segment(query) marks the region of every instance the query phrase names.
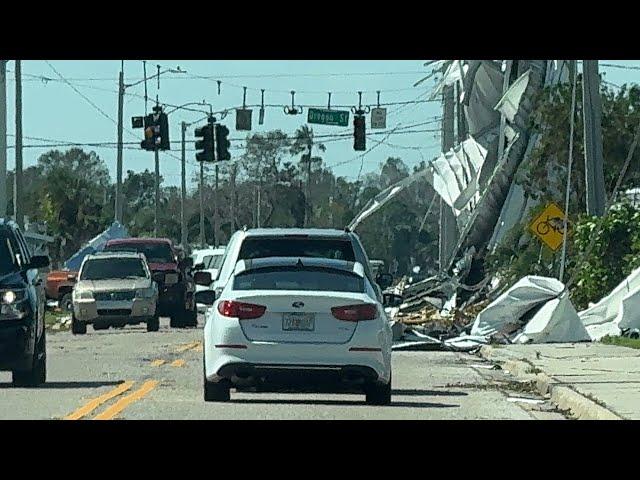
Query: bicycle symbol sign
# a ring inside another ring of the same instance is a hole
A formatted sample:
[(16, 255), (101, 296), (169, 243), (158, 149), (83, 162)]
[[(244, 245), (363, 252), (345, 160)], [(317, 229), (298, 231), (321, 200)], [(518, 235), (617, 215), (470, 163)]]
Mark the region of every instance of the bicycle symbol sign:
[(554, 251), (558, 250), (562, 244), (564, 235), (564, 223), (565, 213), (555, 204), (551, 203), (546, 208), (529, 226), (530, 231), (535, 235), (550, 248)]

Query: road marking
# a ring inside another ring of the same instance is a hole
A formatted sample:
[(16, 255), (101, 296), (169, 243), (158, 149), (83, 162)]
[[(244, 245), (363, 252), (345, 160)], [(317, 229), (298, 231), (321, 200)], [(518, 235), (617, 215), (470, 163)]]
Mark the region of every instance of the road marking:
[(164, 361), (166, 360), (158, 359), (151, 362), (151, 366), (157, 367), (162, 365), (166, 362)]
[(77, 420), (87, 415), (104, 403), (113, 398), (127, 391), (133, 386), (134, 382), (132, 381), (127, 381), (106, 393), (96, 398), (91, 400), (75, 411), (64, 418), (64, 420)]
[(199, 342), (193, 342), (188, 344), (187, 344), (180, 347), (176, 350), (179, 353), (184, 352), (188, 350), (193, 349), (197, 347), (202, 344)]
[(186, 364), (185, 360), (181, 359), (175, 359), (170, 365), (173, 367), (182, 367)]
[(131, 404), (141, 399), (157, 386), (159, 382), (154, 380), (148, 380), (139, 389), (124, 397), (101, 413), (94, 418), (96, 420), (111, 420)]

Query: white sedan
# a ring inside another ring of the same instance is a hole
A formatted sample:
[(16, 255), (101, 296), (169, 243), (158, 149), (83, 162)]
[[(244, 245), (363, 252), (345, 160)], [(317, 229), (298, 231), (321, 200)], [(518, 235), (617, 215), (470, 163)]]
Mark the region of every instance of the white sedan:
[[(204, 401), (229, 401), (231, 387), (278, 385), (288, 387), (357, 387), (365, 393), (367, 404), (385, 405), (391, 402), (391, 356), (392, 332), (383, 307), (376, 299), (376, 295), (360, 263), (318, 258), (291, 258), (274, 257), (239, 261), (231, 278), (217, 300), (213, 291), (197, 292), (197, 301), (214, 307), (207, 310), (204, 331)], [(210, 285), (209, 273), (197, 271), (195, 281), (202, 285)]]

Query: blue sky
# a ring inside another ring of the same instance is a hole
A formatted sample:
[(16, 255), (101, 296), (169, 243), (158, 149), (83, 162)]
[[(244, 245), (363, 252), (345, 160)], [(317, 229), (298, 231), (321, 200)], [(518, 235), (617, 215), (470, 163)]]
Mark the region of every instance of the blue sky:
[[(286, 116), (281, 108), (291, 102), (290, 90), (296, 90), (295, 104), (326, 106), (330, 91), (332, 106), (358, 104), (358, 91), (363, 91), (363, 104), (376, 104), (376, 90), (381, 90), (380, 103), (403, 102), (425, 97), (434, 82), (428, 81), (417, 87), (411, 86), (428, 72), (424, 60), (380, 61), (268, 61), (264, 60), (212, 61), (148, 60), (147, 75), (155, 75), (157, 63), (164, 68), (182, 68), (187, 74), (170, 74), (161, 78), (159, 91), (155, 80), (148, 83), (149, 98), (176, 105), (206, 100), (217, 110), (243, 105), (243, 87), (247, 87), (247, 105), (260, 104), (261, 89), (265, 89), (265, 103), (282, 105), (277, 108), (266, 108), (264, 125), (258, 125), (258, 108), (253, 109), (253, 132), (280, 129), (290, 134), (306, 121), (307, 115)], [(51, 144), (30, 137), (34, 137), (81, 143), (116, 142), (117, 92), (120, 61), (75, 61), (49, 60), (50, 64), (82, 94), (75, 91), (44, 61), (23, 61), (23, 132), (25, 145)], [(440, 142), (438, 132), (420, 132), (392, 135), (362, 158), (353, 149), (352, 136), (326, 143), (327, 151), (322, 155), (327, 165), (341, 164), (333, 168), (335, 174), (354, 179), (360, 174), (376, 170), (388, 156), (399, 156), (411, 167), (438, 154)], [(439, 103), (415, 103), (407, 106), (388, 106), (387, 129), (432, 121), (410, 130), (437, 130), (440, 124), (434, 119), (442, 113)], [(124, 142), (140, 142), (142, 131), (130, 129), (131, 116), (144, 115), (144, 99), (144, 85), (127, 88), (124, 111)], [(167, 185), (178, 185), (180, 180), (180, 145), (173, 142), (171, 154), (161, 153), (161, 172)], [(124, 171), (153, 169), (153, 154), (133, 146), (124, 150)], [(617, 84), (640, 82), (640, 70), (601, 67), (607, 81)], [(180, 140), (180, 121), (193, 122), (205, 116), (195, 112), (177, 111), (170, 115), (171, 141)], [(8, 62), (8, 134), (14, 134), (14, 103), (13, 62)], [(142, 77), (143, 67), (140, 60), (127, 60), (125, 64), (125, 83), (133, 83)], [(114, 179), (116, 151), (115, 147), (84, 147), (96, 151), (108, 166)], [(317, 136), (352, 132), (351, 124), (348, 128), (313, 125)], [(34, 165), (39, 155), (51, 147), (24, 148), (25, 166)], [(245, 138), (246, 132), (235, 132), (235, 115), (232, 111), (222, 122), (231, 129), (230, 138)], [(197, 168), (193, 152), (187, 151), (187, 170), (189, 183)], [(603, 61), (603, 63), (640, 67), (640, 61)], [(384, 136), (368, 136), (367, 148), (375, 146), (375, 139), (383, 140)], [(8, 150), (8, 169), (14, 166), (14, 150)], [(187, 139), (192, 139), (194, 126), (187, 129)], [(216, 79), (222, 82), (219, 96)], [(57, 81), (47, 81), (37, 77), (43, 76)], [(234, 149), (231, 155), (238, 155), (242, 151)], [(9, 137), (8, 144), (13, 145), (13, 137)], [(195, 76), (213, 77), (201, 80)]]

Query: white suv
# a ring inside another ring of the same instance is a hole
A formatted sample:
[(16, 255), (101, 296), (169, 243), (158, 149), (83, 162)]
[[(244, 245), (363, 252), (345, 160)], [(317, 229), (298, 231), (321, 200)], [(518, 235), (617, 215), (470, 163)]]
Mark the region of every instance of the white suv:
[(217, 276), (213, 276), (213, 289), (219, 295), (227, 284), (239, 260), (287, 256), (323, 258), (356, 262), (363, 265), (365, 277), (369, 280), (375, 292), (376, 300), (383, 302), (382, 291), (392, 284), (392, 278), (387, 274), (373, 275), (367, 255), (358, 237), (354, 232), (331, 229), (269, 228), (236, 231), (231, 238), (225, 251)]
[[(297, 386), (314, 387), (339, 385), (359, 388), (365, 393), (368, 404), (385, 405), (391, 402), (391, 354), (392, 332), (387, 318), (373, 286), (365, 274), (364, 264), (351, 261), (301, 257), (273, 257), (239, 261), (218, 297), (213, 290), (197, 292), (197, 301), (211, 306), (205, 316), (204, 339), (204, 401), (229, 401), (231, 387), (282, 385), (288, 388)], [(211, 281), (210, 274), (198, 271), (195, 276), (196, 284), (206, 284)]]

